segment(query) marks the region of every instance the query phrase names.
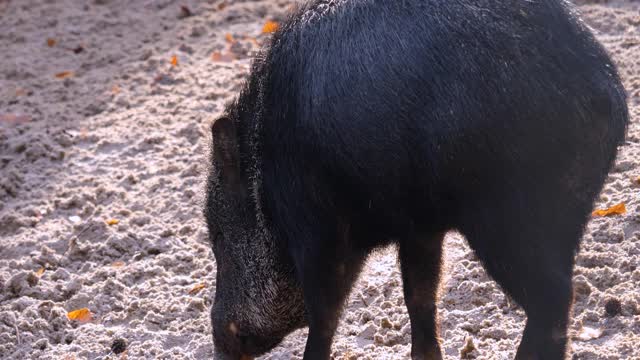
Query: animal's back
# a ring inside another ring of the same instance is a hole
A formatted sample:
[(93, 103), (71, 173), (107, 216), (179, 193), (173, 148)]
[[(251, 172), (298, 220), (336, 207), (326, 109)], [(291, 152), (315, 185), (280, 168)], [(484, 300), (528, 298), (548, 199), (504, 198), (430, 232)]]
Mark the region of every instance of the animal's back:
[[(330, 177), (341, 177), (341, 189), (350, 184), (347, 194), (361, 194), (364, 198), (380, 192), (389, 206), (398, 201), (432, 204), (448, 200), (469, 202), (474, 189), (483, 188), (482, 198), (493, 188), (537, 186), (541, 178), (559, 180), (570, 167), (575, 178), (561, 181), (590, 183), (575, 185), (577, 189), (595, 195), (623, 137), (627, 119), (624, 93), (614, 67), (603, 49), (561, 1), (419, 1), (358, 0), (354, 1), (324, 1), (309, 6), (297, 20), (285, 25), (285, 33), (275, 40), (269, 59), (272, 73), (271, 86), (273, 117), (265, 119), (265, 135), (278, 134), (277, 139), (284, 146), (302, 150), (306, 164), (316, 164)], [(286, 104), (281, 100), (283, 94), (288, 94)]]

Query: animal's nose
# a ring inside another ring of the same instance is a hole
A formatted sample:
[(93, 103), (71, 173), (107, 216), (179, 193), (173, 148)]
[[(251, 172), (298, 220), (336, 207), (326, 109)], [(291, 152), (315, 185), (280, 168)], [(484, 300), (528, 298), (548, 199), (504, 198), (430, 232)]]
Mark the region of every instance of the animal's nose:
[[(228, 333), (230, 335), (234, 338), (241, 354), (255, 354), (263, 353), (271, 349), (283, 339), (276, 337), (266, 337), (248, 331), (239, 326), (234, 322), (230, 322), (227, 327)], [(253, 356), (247, 355), (242, 355), (241, 360), (248, 360), (253, 359)]]
[[(240, 344), (242, 348), (246, 349), (247, 347), (251, 348), (254, 342), (251, 336), (241, 332), (235, 322), (230, 322), (227, 327), (232, 336), (236, 338)], [(254, 358), (252, 356), (241, 354), (239, 360), (253, 360)]]
[(219, 325), (214, 327), (214, 343), (216, 340), (213, 360), (254, 360), (254, 356), (246, 355), (243, 353), (248, 352), (244, 344), (249, 341), (248, 337), (241, 333), (240, 327), (233, 321), (217, 321), (213, 312), (212, 313), (212, 322)]

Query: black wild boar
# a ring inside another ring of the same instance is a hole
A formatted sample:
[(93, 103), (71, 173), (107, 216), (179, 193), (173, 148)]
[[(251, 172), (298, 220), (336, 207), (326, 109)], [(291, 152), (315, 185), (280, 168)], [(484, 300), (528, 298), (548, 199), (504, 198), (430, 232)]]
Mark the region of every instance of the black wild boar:
[(326, 0), (307, 3), (283, 25), (253, 65), (252, 73), (236, 102), (212, 126), (212, 151), (205, 212), (217, 266), (217, 283), (212, 319), (216, 357), (239, 360), (267, 352), (297, 327), (310, 326), (304, 359), (328, 359), (341, 308), (366, 256), (375, 248), (393, 244), (398, 245), (406, 303), (411, 321), (413, 359), (442, 359), (437, 333), (435, 295), (439, 277), (443, 237), (448, 230), (460, 230), (495, 281), (525, 309), (528, 319), (516, 358), (553, 360), (565, 358), (567, 325), (572, 301), (572, 263), (592, 207), (623, 140), (628, 120), (625, 94), (612, 60), (564, 0), (483, 0)]

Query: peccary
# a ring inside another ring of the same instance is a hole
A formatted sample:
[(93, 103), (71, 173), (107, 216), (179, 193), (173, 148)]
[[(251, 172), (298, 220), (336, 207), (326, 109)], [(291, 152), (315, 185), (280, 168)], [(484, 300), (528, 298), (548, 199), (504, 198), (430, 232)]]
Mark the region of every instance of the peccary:
[(607, 53), (564, 0), (484, 0), (318, 0), (302, 6), (280, 28), (254, 62), (250, 76), (236, 101), (212, 125), (212, 149), (205, 214), (218, 270), (212, 321), (216, 357), (223, 359), (242, 359), (266, 353), (297, 327), (310, 327), (303, 359), (327, 359), (344, 302), (368, 254), (375, 248), (397, 245), (405, 299), (411, 321), (412, 359), (442, 359), (441, 347), (437, 339), (436, 298), (444, 234), (452, 229), (462, 233), (492, 278), (526, 311), (527, 321), (516, 359), (564, 359), (572, 295), (573, 260), (592, 207), (624, 138), (628, 120), (626, 96), (615, 67)]

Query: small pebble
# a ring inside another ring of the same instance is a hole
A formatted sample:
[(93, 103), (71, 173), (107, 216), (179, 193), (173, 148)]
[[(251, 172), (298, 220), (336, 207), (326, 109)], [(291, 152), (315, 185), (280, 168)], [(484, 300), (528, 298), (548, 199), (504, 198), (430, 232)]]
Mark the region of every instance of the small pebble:
[(622, 306), (620, 301), (616, 298), (611, 298), (606, 300), (605, 305), (605, 309), (607, 316), (612, 317), (613, 317), (620, 314), (622, 310)]
[(387, 319), (386, 317), (382, 319), (380, 323), (380, 326), (383, 328), (391, 329), (393, 326), (393, 325), (388, 318)]
[(46, 349), (48, 347), (49, 343), (48, 339), (44, 338), (41, 338), (34, 343), (35, 347), (42, 350)]
[(79, 223), (81, 220), (82, 219), (78, 216), (73, 215), (75, 216), (71, 216), (67, 219), (73, 223)]
[(145, 49), (141, 55), (140, 54), (139, 60), (144, 61), (148, 60), (152, 55), (152, 50), (148, 49)]
[(184, 5), (180, 6), (180, 11), (178, 15), (178, 19), (183, 19), (189, 17), (191, 17), (193, 14), (189, 7), (188, 7)]
[(119, 354), (125, 351), (127, 347), (127, 343), (126, 339), (120, 338), (116, 338), (113, 342), (111, 346), (111, 351), (115, 354)]
[(466, 337), (465, 341), (465, 345), (460, 350), (460, 358), (464, 359), (469, 358), (473, 355), (472, 354), (476, 348), (471, 337)]

